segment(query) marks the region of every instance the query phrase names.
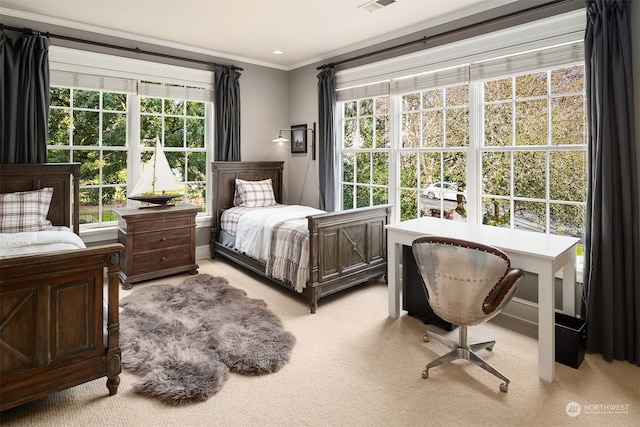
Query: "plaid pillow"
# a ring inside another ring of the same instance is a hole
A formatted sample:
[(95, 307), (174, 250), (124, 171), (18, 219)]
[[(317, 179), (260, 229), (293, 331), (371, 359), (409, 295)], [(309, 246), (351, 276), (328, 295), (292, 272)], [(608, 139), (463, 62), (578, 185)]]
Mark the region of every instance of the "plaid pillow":
[(276, 202), (272, 186), (272, 182), (270, 178), (262, 181), (246, 181), (239, 179), (235, 179), (236, 192), (234, 198), (234, 206), (253, 207), (266, 207), (275, 205)]
[(30, 231), (41, 231), (51, 229), (52, 225), (47, 218), (49, 208), (53, 193), (53, 189), (49, 187), (33, 191), (0, 194), (0, 233), (10, 233)]

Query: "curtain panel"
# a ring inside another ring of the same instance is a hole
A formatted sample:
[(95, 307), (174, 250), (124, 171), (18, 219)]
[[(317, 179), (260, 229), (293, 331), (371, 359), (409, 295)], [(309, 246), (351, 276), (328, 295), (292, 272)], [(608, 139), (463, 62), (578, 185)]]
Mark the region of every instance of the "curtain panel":
[(318, 102), (319, 124), (319, 140), (318, 144), (319, 164), (319, 181), (320, 195), (319, 208), (326, 211), (331, 212), (336, 210), (335, 204), (336, 192), (336, 172), (335, 163), (336, 149), (335, 145), (336, 141), (335, 119), (336, 99), (336, 88), (335, 69), (331, 67), (323, 69), (317, 76), (318, 80)]
[(50, 44), (49, 38), (36, 34), (24, 34), (16, 38), (11, 38), (2, 30), (0, 37), (0, 130), (1, 139), (0, 163), (45, 163), (47, 159), (48, 124), (50, 99), (49, 88), (49, 68), (48, 51)]
[(215, 68), (215, 85), (214, 89), (215, 109), (215, 120), (214, 159), (217, 161), (241, 161), (240, 142), (240, 94), (239, 79), (241, 74), (231, 67), (221, 67)]
[(585, 37), (585, 78), (587, 101), (589, 175), (587, 193), (587, 215), (585, 239), (585, 291), (588, 326), (587, 339), (587, 351), (601, 353), (606, 360), (627, 360), (640, 366), (640, 220), (638, 210), (638, 180), (635, 145), (633, 80), (630, 17), (630, 2), (619, 0), (586, 0), (587, 22)]

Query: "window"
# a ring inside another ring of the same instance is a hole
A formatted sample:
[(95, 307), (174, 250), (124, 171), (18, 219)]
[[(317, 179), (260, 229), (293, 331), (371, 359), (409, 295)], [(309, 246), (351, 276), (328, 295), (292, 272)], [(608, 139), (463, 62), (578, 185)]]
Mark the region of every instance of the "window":
[(58, 87), (51, 87), (50, 92), (51, 103), (49, 121), (48, 162), (54, 163), (71, 162), (81, 162), (80, 191), (80, 223), (102, 223), (116, 220), (113, 208), (124, 206), (126, 202), (127, 168), (128, 145), (127, 140), (127, 129), (129, 98), (127, 94), (97, 90), (89, 90)]
[(463, 195), (466, 187), (466, 153), (469, 142), (469, 88), (467, 83), (443, 88), (436, 88), (401, 96), (401, 146), (399, 150), (400, 200), (400, 219), (404, 220), (425, 216), (431, 216), (462, 219), (466, 218), (466, 201)]
[(200, 215), (207, 215), (207, 162), (210, 157), (213, 119), (212, 73), (61, 48), (52, 47), (50, 57), (52, 65), (51, 77), (48, 162), (81, 162), (80, 205), (81, 229), (96, 226), (113, 225), (117, 218), (112, 209), (127, 206), (127, 193), (133, 189), (142, 173), (144, 163), (150, 159), (154, 149), (156, 135), (160, 140), (168, 161), (177, 181), (184, 184), (182, 196), (176, 202), (194, 204), (201, 208)]
[[(343, 147), (340, 152), (343, 168), (343, 208), (358, 207), (374, 204), (369, 196), (378, 187), (387, 189), (387, 182), (398, 189), (396, 198), (389, 203), (399, 206), (400, 221), (425, 216), (431, 216), (466, 221), (470, 203), (480, 203), (478, 222), (491, 225), (582, 237), (585, 218), (586, 184), (586, 127), (583, 66), (579, 65), (467, 84), (462, 84), (388, 97), (370, 98), (342, 103)], [(375, 105), (380, 99), (400, 105), (399, 114), (385, 119), (400, 122), (400, 135), (396, 144), (386, 142), (381, 153), (384, 157), (378, 162), (371, 161), (374, 151), (366, 130), (377, 122), (366, 114), (372, 110), (363, 106)], [(389, 170), (388, 156), (397, 156), (398, 171), (396, 180)], [(474, 128), (481, 129), (481, 138), (473, 139), (470, 132)], [(481, 159), (477, 168), (470, 159)], [(347, 203), (356, 192), (356, 203)], [(472, 178), (471, 185), (466, 185), (470, 171)], [(470, 99), (478, 100), (470, 108)], [(478, 95), (470, 98), (470, 91)]]
[(206, 110), (205, 102), (166, 98), (140, 97), (140, 142), (142, 146), (140, 159), (142, 163), (147, 162), (153, 153), (155, 137), (158, 136), (163, 144), (165, 155), (178, 181), (184, 183), (183, 201), (200, 207), (202, 212), (206, 210), (205, 195), (206, 191), (207, 147), (205, 136)]
[(342, 164), (342, 205), (343, 209), (384, 204), (388, 203), (389, 147), (389, 97), (380, 97), (344, 103), (344, 121), (341, 156)]
[(586, 127), (583, 66), (575, 66), (487, 81), (478, 88), (483, 91), (483, 145), (481, 149), (482, 221), (485, 224), (581, 237), (584, 229), (587, 173), (586, 164)]
[[(413, 61), (404, 57), (337, 73), (339, 124), (343, 137), (339, 154), (342, 161), (342, 197), (348, 201), (359, 188), (385, 183), (396, 221), (429, 216), (549, 233), (582, 237), (585, 219), (587, 160), (583, 51), (584, 11), (536, 23), (527, 29), (520, 28), (458, 43), (459, 50), (446, 46), (418, 54)], [(375, 151), (362, 134), (370, 122), (371, 107), (383, 98), (389, 112), (384, 128), (390, 138), (383, 148), (389, 162), (373, 163), (358, 159), (359, 151)], [(343, 203), (344, 208), (367, 205), (364, 189), (353, 204)], [(367, 173), (358, 174), (358, 165), (364, 165)]]

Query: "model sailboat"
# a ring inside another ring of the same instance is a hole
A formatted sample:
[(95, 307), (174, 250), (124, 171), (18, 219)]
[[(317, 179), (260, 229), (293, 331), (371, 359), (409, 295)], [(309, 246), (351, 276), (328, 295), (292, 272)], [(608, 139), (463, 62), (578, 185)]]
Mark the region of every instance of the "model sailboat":
[(181, 196), (183, 190), (181, 185), (176, 179), (166, 158), (158, 137), (156, 135), (155, 144), (155, 151), (145, 168), (141, 178), (128, 197), (130, 199), (160, 205), (168, 205), (171, 200), (176, 197)]

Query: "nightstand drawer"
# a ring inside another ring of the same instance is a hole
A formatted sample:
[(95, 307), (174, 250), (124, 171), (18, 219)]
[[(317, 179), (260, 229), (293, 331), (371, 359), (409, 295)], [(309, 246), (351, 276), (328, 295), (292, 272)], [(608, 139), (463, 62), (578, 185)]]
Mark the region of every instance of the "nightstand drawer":
[(142, 253), (137, 253), (133, 255), (133, 274), (137, 274), (156, 270), (160, 270), (179, 266), (191, 263), (191, 252), (190, 248), (187, 244), (186, 246), (176, 247)]
[(188, 216), (182, 215), (183, 216), (161, 218), (135, 222), (129, 225), (129, 232), (137, 233), (150, 232), (155, 232), (159, 230), (167, 230), (182, 227), (191, 226), (195, 226), (195, 216), (193, 215)]
[(180, 229), (173, 229), (160, 232), (144, 233), (133, 235), (132, 242), (133, 251), (137, 252), (179, 246), (186, 246), (188, 249), (191, 239), (190, 230)]

